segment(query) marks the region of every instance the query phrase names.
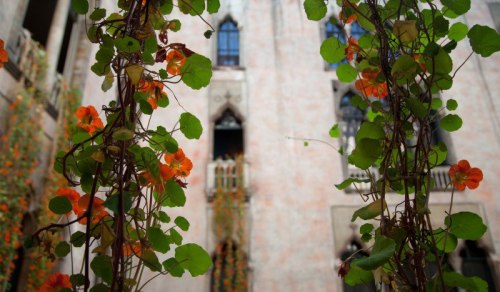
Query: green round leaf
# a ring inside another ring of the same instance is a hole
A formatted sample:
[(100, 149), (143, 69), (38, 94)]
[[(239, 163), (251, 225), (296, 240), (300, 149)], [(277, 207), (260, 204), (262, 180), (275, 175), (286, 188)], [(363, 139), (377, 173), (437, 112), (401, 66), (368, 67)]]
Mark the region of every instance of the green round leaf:
[(139, 51), (141, 48), (140, 44), (136, 39), (129, 36), (125, 36), (125, 37), (118, 39), (115, 40), (114, 43), (117, 49), (124, 52), (131, 53)]
[(142, 255), (141, 258), (143, 261), (144, 265), (154, 272), (158, 272), (161, 271), (162, 267), (161, 263), (159, 262), (158, 258), (155, 253), (151, 250), (145, 250)]
[(462, 124), (463, 123), (461, 118), (457, 115), (453, 114), (449, 114), (441, 119), (439, 123), (441, 128), (447, 131), (452, 132), (457, 130), (461, 128)]
[(334, 138), (338, 138), (340, 134), (340, 130), (338, 126), (338, 124), (334, 124), (329, 131), (329, 133), (330, 137)]
[(184, 269), (189, 271), (189, 272), (193, 277), (205, 274), (209, 269), (212, 265), (211, 259), (208, 253), (198, 245), (191, 243), (180, 246), (175, 249), (175, 258), (181, 265)]
[(72, 206), (70, 201), (69, 200), (66, 196), (56, 196), (49, 201), (49, 209), (56, 214), (62, 215), (67, 213), (71, 211), (72, 210)]
[(88, 12), (89, 6), (88, 1), (86, 0), (72, 0), (72, 6), (73, 10), (79, 14), (85, 14)]
[(448, 110), (452, 111), (457, 109), (458, 105), (457, 101), (453, 99), (449, 99), (447, 102), (446, 107)]
[(445, 6), (452, 10), (452, 11), (458, 15), (461, 15), (465, 13), (470, 10), (471, 4), (471, 0), (441, 0), (441, 3)]
[(219, 8), (220, 8), (220, 4), (219, 0), (207, 0), (207, 11), (211, 14), (218, 12)]
[(90, 14), (89, 18), (94, 21), (97, 21), (103, 18), (105, 18), (106, 14), (106, 9), (102, 8), (95, 8), (95, 10)]
[(479, 54), (483, 57), (488, 57), (494, 53), (500, 51), (500, 35), (493, 29), (487, 26), (475, 25), (471, 29), (467, 34), (472, 48), (474, 52)]
[(345, 83), (349, 83), (355, 80), (358, 74), (357, 70), (350, 65), (351, 64), (344, 63), (339, 66), (336, 70), (337, 76), (340, 81)]
[(113, 277), (112, 272), (113, 274), (113, 269), (111, 259), (111, 257), (103, 255), (99, 255), (99, 256), (94, 257), (90, 264), (90, 267), (97, 277), (100, 277), (108, 284), (112, 282)]
[(324, 60), (329, 63), (335, 63), (339, 62), (345, 58), (345, 48), (346, 48), (345, 44), (341, 43), (340, 40), (334, 37), (331, 37), (324, 40), (320, 48), (320, 53)]
[(304, 9), (309, 20), (316, 20), (316, 21), (321, 19), (325, 16), (327, 12), (327, 8), (326, 4), (324, 0), (305, 0), (303, 4), (304, 5)]
[(178, 183), (173, 180), (168, 180), (166, 183), (166, 194), (170, 197), (168, 197), (173, 204), (173, 206), (176, 206), (181, 207), (185, 205), (186, 199), (184, 192), (184, 190), (180, 187)]
[(180, 229), (184, 231), (188, 231), (190, 224), (187, 219), (181, 216), (178, 216), (174, 221), (174, 222)]
[(86, 234), (80, 231), (77, 231), (73, 233), (70, 238), (70, 243), (74, 246), (76, 247), (80, 247), (85, 243), (86, 239)]
[(374, 227), (373, 225), (369, 223), (367, 223), (363, 224), (360, 228), (360, 233), (362, 234), (369, 233), (373, 231)]
[(454, 251), (457, 245), (457, 240), (456, 236), (450, 233), (446, 234), (445, 230), (444, 230), (440, 228), (434, 231), (434, 238), (436, 242), (436, 246), (438, 249), (447, 253)]
[(443, 272), (443, 279), (446, 285), (450, 287), (459, 287), (464, 289), (468, 291), (481, 292), (488, 292), (488, 285), (485, 281), (478, 277), (466, 277), (458, 273), (454, 272)]
[(393, 240), (384, 236), (375, 236), (375, 243), (372, 251), (369, 257), (363, 258), (356, 262), (356, 265), (365, 270), (373, 270), (386, 263), (394, 253), (396, 245)]
[(182, 113), (179, 121), (180, 123), (180, 129), (183, 134), (184, 134), (186, 138), (191, 139), (199, 139), (203, 131), (203, 128), (198, 118), (192, 114), (188, 112), (184, 112), (186, 113)]
[(359, 267), (357, 264), (361, 259), (356, 259), (351, 262), (349, 271), (346, 275), (344, 279), (345, 283), (349, 285), (349, 286), (353, 286), (373, 283), (374, 280), (372, 271), (367, 271)]
[(169, 248), (170, 242), (170, 241), (167, 236), (160, 228), (155, 227), (151, 227), (146, 230), (146, 234), (149, 241), (154, 250), (155, 250), (161, 253), (165, 253), (169, 251), (170, 247)]
[(456, 23), (454, 23), (450, 28), (448, 32), (448, 38), (457, 42), (458, 42), (465, 38), (468, 32), (468, 27), (464, 23), (458, 22)]
[(185, 84), (193, 89), (199, 89), (208, 85), (212, 76), (212, 65), (210, 59), (195, 53), (187, 58), (185, 63), (181, 70), (182, 76), (182, 80)]
[(65, 257), (70, 251), (70, 246), (66, 241), (62, 241), (58, 243), (55, 248), (55, 255), (58, 257)]
[(482, 218), (478, 215), (474, 213), (470, 212), (459, 212), (445, 218), (445, 223), (449, 228), (451, 233), (457, 237), (466, 240), (477, 240), (481, 238), (487, 229), (486, 225), (483, 223)]
[(175, 277), (180, 277), (184, 274), (184, 270), (178, 261), (174, 258), (170, 258), (165, 261), (162, 264), (166, 271), (170, 273), (169, 274)]

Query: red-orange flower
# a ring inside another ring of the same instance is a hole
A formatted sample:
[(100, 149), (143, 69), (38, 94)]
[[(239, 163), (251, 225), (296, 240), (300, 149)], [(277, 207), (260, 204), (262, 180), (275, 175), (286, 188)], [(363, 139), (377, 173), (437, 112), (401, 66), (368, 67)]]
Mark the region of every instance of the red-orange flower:
[[(92, 212), (91, 216), (92, 222), (93, 224), (97, 224), (101, 219), (109, 215), (109, 214), (105, 209), (103, 205), (104, 201), (98, 197), (94, 197), (94, 198), (92, 206)], [(78, 204), (81, 209), (81, 210), (77, 215), (78, 217), (82, 216), (87, 209), (89, 205), (90, 201), (90, 195), (86, 194), (79, 199)], [(81, 219), (80, 218), (79, 223), (83, 224), (87, 224), (87, 218), (85, 217)]]
[(72, 285), (70, 281), (70, 276), (66, 274), (56, 273), (54, 273), (46, 279), (46, 280), (42, 285), (37, 291), (40, 292), (55, 292), (59, 291), (64, 288), (67, 288), (72, 289)]
[(453, 164), (450, 168), (449, 173), (450, 179), (451, 177), (451, 182), (457, 190), (464, 190), (466, 186), (470, 189), (475, 189), (479, 186), (480, 180), (481, 182), (483, 178), (483, 174), (480, 169), (476, 167), (472, 168), (467, 160), (460, 160), (457, 164)]
[(142, 246), (139, 240), (138, 242), (130, 243), (125, 243), (124, 248), (123, 246), (124, 256), (128, 257), (134, 255), (141, 256), (142, 254)]
[(2, 68), (4, 63), (6, 63), (8, 60), (8, 53), (4, 48), (4, 42), (1, 38), (0, 40), (0, 68)]
[(351, 23), (357, 20), (357, 16), (354, 11), (354, 8), (357, 8), (357, 5), (355, 3), (351, 3), (347, 0), (345, 0), (342, 5), (342, 9), (339, 14), (339, 19), (343, 21), (346, 25), (347, 24)]
[(380, 98), (384, 98), (388, 93), (387, 85), (385, 81), (381, 82), (377, 81), (377, 78), (381, 70), (374, 69), (376, 70), (370, 69), (366, 69), (361, 74), (362, 78), (357, 80), (355, 84), (356, 89), (360, 91), (363, 95), (367, 97), (372, 96)]
[(189, 175), (191, 170), (193, 167), (193, 165), (190, 159), (186, 157), (182, 149), (180, 147), (177, 152), (174, 154), (166, 154), (164, 158), (164, 159), (167, 164), (174, 172), (175, 176), (184, 176), (184, 177)]
[(181, 73), (181, 69), (184, 64), (186, 60), (185, 56), (179, 51), (174, 49), (169, 51), (166, 57), (167, 65), (167, 72), (172, 75), (180, 75)]
[(348, 39), (348, 45), (345, 50), (346, 55), (346, 59), (349, 61), (351, 61), (354, 59), (354, 55), (360, 51), (360, 48), (358, 44), (358, 40), (355, 38), (351, 36)]
[(150, 81), (141, 80), (139, 83), (138, 91), (143, 92), (149, 94), (147, 101), (151, 106), (153, 109), (157, 109), (158, 107), (157, 103), (159, 98), (166, 98), (166, 94), (163, 92), (164, 84), (160, 82), (155, 81), (149, 82)]
[(91, 105), (86, 107), (84, 106), (79, 107), (77, 111), (76, 110), (76, 115), (79, 121), (78, 122), (76, 126), (86, 131), (91, 135), (96, 129), (100, 129), (104, 128), (103, 124), (95, 108)]
[(159, 163), (159, 174), (160, 174), (159, 178), (155, 178), (151, 173), (147, 172), (142, 173), (141, 175), (145, 180), (146, 181), (145, 186), (149, 187), (153, 187), (157, 192), (163, 193), (164, 191), (164, 184), (167, 180), (171, 179), (175, 176), (175, 172), (168, 165), (161, 163)]
[[(68, 199), (71, 203), (73, 208), (73, 213), (78, 214), (82, 212), (82, 210), (79, 206), (79, 200), (81, 196), (78, 192), (70, 188), (60, 188), (56, 193), (57, 196), (64, 196), (68, 198)], [(66, 215), (70, 215), (71, 211), (66, 214)]]

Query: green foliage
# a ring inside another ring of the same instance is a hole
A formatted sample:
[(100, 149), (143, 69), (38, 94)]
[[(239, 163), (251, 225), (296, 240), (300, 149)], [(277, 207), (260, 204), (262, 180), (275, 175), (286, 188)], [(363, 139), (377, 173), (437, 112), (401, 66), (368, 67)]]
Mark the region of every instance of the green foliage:
[(343, 190), (345, 189), (354, 183), (367, 183), (371, 181), (369, 179), (365, 179), (353, 178), (352, 177), (343, 181), (342, 183), (338, 184), (335, 185), (338, 190)]
[(186, 113), (182, 113), (179, 121), (180, 125), (180, 129), (183, 134), (184, 134), (186, 138), (191, 139), (199, 139), (203, 131), (203, 129), (201, 123), (197, 117), (192, 114), (188, 112), (184, 112)]
[(325, 17), (327, 11), (327, 7), (325, 1), (321, 0), (304, 0), (304, 1), (303, 5), (308, 19), (311, 20), (320, 20), (324, 17)]
[(49, 203), (49, 209), (56, 214), (62, 215), (67, 213), (71, 211), (72, 210), (72, 206), (70, 201), (69, 201), (67, 197), (63, 196), (57, 196), (53, 198), (52, 198)]
[(347, 82), (345, 83), (351, 82), (355, 80), (358, 74), (357, 70), (354, 68), (349, 64), (344, 63), (339, 66), (336, 71), (338, 77), (341, 82)]
[(86, 0), (72, 0), (72, 6), (73, 10), (79, 14), (85, 14), (88, 12), (89, 6), (88, 1)]
[(474, 25), (469, 31), (467, 35), (469, 39), (472, 48), (474, 52), (484, 57), (489, 57), (494, 53), (500, 51), (500, 35), (493, 29), (489, 27), (485, 26), (478, 25)]
[(331, 37), (324, 40), (320, 48), (320, 53), (324, 60), (329, 63), (335, 63), (339, 62), (344, 59), (346, 55), (345, 53), (346, 45), (342, 43), (339, 39), (334, 37)]
[(484, 292), (488, 291), (488, 284), (483, 280), (478, 277), (466, 277), (462, 275), (455, 272), (444, 272), (443, 277), (444, 283), (448, 286), (453, 287), (457, 287), (465, 289), (472, 292)]
[(362, 269), (367, 270), (373, 270), (381, 266), (389, 261), (395, 251), (396, 245), (395, 241), (391, 239), (380, 235), (375, 237), (375, 243), (371, 253), (369, 257), (363, 258), (358, 260), (356, 264), (358, 266)]
[(211, 60), (196, 53), (187, 58), (186, 62), (181, 70), (182, 74), (182, 80), (185, 84), (193, 89), (199, 89), (208, 85), (212, 76), (212, 65)]
[(175, 277), (180, 277), (184, 274), (184, 270), (180, 263), (174, 258), (170, 258), (165, 261), (162, 264), (165, 270), (171, 275)]
[(96, 276), (100, 277), (108, 284), (112, 282), (113, 278), (113, 271), (111, 257), (104, 255), (94, 256), (90, 265), (91, 269), (92, 269)]
[(466, 240), (477, 240), (481, 238), (487, 229), (486, 225), (482, 221), (481, 217), (474, 213), (468, 212), (460, 212), (447, 216), (445, 219), (445, 223), (448, 227), (451, 233), (458, 238)]
[(334, 138), (338, 138), (340, 134), (340, 130), (338, 126), (338, 124), (334, 124), (330, 130), (329, 129), (329, 133), (330, 137)]
[(351, 286), (363, 285), (372, 283), (374, 280), (373, 273), (370, 271), (365, 270), (358, 266), (358, 262), (362, 259), (356, 259), (351, 262), (349, 271), (346, 275), (344, 279), (345, 283)]
[(149, 227), (146, 231), (146, 235), (154, 250), (163, 253), (165, 253), (169, 251), (170, 247), (169, 248), (170, 241), (167, 236), (160, 228), (156, 227)]
[(210, 257), (206, 251), (198, 245), (190, 243), (177, 247), (175, 251), (175, 259), (180, 263), (181, 267), (188, 271), (193, 276), (202, 275), (208, 271), (212, 265), (212, 262)]
[(457, 115), (453, 114), (449, 114), (442, 118), (439, 122), (441, 128), (447, 131), (451, 132), (456, 131), (461, 128), (462, 124), (463, 123), (461, 118)]
[(365, 220), (367, 220), (372, 219), (378, 217), (387, 207), (387, 205), (385, 201), (381, 199), (378, 199), (367, 205), (359, 209), (354, 212), (351, 221), (354, 222), (358, 217)]
[(69, 253), (71, 249), (70, 245), (66, 242), (64, 241), (62, 241), (58, 243), (55, 248), (55, 255), (58, 257), (64, 257)]

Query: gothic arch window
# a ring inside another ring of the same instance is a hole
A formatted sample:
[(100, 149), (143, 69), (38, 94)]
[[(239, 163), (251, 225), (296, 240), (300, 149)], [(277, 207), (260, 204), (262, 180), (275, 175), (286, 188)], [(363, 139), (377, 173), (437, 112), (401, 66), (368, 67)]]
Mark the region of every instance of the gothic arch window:
[(239, 42), (239, 31), (236, 22), (230, 18), (226, 18), (221, 24), (220, 23), (217, 38), (217, 64), (220, 66), (238, 66), (239, 64), (240, 49)]
[(482, 279), (488, 283), (488, 290), (492, 292), (497, 291), (495, 286), (495, 282), (488, 261), (487, 252), (483, 249), (479, 247), (475, 241), (466, 241), (464, 248), (460, 252), (460, 256), (462, 260), (461, 269), (463, 275), (469, 277), (476, 276)]
[[(347, 245), (345, 250), (341, 255), (341, 260), (344, 261), (348, 259), (348, 258), (352, 256), (351, 260), (352, 259), (356, 259), (369, 256), (367, 252), (361, 251), (361, 245), (357, 241), (353, 240)], [(373, 292), (377, 291), (374, 283), (367, 284), (363, 285), (352, 286), (348, 285), (343, 281), (343, 292)]]
[(229, 239), (219, 243), (216, 248), (213, 258), (214, 265), (212, 269), (210, 280), (210, 291), (213, 292), (236, 291), (245, 291), (248, 289), (247, 280), (247, 261), (246, 254), (242, 251), (240, 246), (234, 241)]
[(340, 125), (342, 133), (342, 147), (345, 153), (350, 153), (354, 149), (355, 145), (355, 136), (361, 124), (365, 119), (365, 112), (356, 107), (351, 104), (352, 97), (355, 95), (352, 91), (349, 91), (343, 95), (340, 101), (339, 106), (340, 113), (341, 119)]
[(229, 158), (234, 159), (239, 154), (244, 154), (243, 131), (242, 122), (230, 108), (224, 110), (221, 116), (215, 121), (214, 130), (214, 135), (213, 158), (216, 159), (220, 158), (224, 159)]
[[(325, 37), (327, 38), (331, 37), (335, 37), (338, 38), (344, 45), (346, 42), (346, 35), (344, 30), (343, 27), (337, 24), (332, 23), (331, 21), (327, 21), (325, 24)], [(341, 61), (336, 63), (332, 63), (328, 66), (332, 69), (336, 69), (340, 64), (348, 62), (344, 59)]]

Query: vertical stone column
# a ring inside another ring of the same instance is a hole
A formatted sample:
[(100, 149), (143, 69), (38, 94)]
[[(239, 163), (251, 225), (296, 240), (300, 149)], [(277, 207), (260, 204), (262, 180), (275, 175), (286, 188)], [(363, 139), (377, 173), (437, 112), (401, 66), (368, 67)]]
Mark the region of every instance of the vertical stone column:
[(46, 51), (47, 55), (47, 63), (48, 65), (46, 83), (49, 93), (55, 78), (55, 76), (62, 43), (63, 41), (65, 28), (70, 6), (71, 1), (65, 0), (58, 0), (53, 17), (49, 34), (47, 41)]

